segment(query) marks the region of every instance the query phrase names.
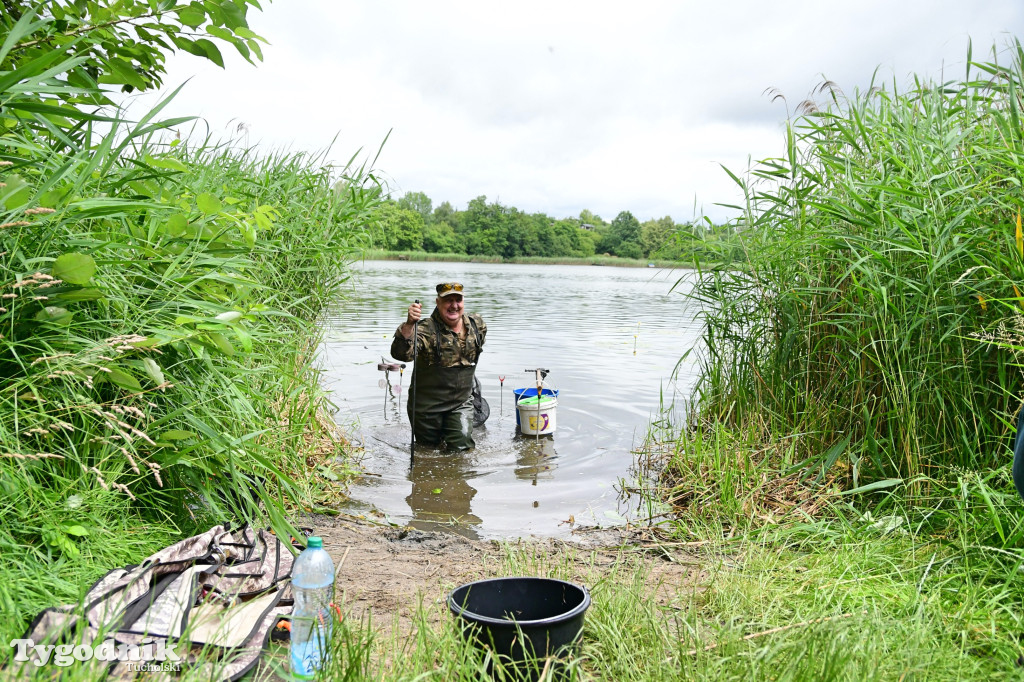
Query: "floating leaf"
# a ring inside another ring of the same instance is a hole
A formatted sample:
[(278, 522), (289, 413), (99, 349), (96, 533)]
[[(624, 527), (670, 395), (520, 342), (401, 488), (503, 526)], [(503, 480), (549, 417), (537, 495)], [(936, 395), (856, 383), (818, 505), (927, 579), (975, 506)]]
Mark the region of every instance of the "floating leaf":
[(70, 284), (85, 285), (92, 277), (97, 269), (94, 259), (89, 254), (74, 253), (66, 253), (56, 259), (51, 270), (53, 276)]

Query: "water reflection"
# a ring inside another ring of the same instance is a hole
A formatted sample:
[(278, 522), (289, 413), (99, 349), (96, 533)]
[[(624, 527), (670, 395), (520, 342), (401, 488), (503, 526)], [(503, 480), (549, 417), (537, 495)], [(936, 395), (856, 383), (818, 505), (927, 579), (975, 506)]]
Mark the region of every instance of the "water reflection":
[(468, 481), (479, 477), (471, 452), (453, 452), (437, 450), (418, 449), (409, 469), (407, 478), (412, 484), (411, 492), (405, 499), (413, 515), (410, 525), (423, 530), (435, 530), (441, 525), (449, 527), (460, 534), (475, 539), (479, 538), (476, 528), (480, 525), (481, 519), (472, 513), (471, 503), (478, 490), (470, 485)]
[(515, 477), (520, 480), (530, 480), (535, 487), (539, 479), (554, 479), (554, 471), (557, 466), (557, 455), (555, 449), (553, 437), (549, 435), (537, 437), (518, 434), (514, 437), (513, 445), (516, 459), (516, 465), (514, 471)]

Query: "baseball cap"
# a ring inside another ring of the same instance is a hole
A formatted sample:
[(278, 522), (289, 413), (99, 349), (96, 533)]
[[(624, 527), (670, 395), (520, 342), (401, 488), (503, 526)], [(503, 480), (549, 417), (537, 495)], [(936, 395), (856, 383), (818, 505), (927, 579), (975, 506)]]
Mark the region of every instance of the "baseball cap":
[(463, 284), (456, 282), (444, 282), (436, 285), (436, 290), (439, 297), (444, 297), (456, 294), (463, 295)]

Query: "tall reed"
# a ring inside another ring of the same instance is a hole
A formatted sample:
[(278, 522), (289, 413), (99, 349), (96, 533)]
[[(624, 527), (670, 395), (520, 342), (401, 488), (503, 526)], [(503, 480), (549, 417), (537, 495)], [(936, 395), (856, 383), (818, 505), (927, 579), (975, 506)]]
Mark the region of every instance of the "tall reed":
[(918, 79), (906, 92), (882, 86), (848, 96), (828, 82), (817, 91), (826, 104), (805, 103), (787, 129), (786, 156), (760, 162), (747, 176), (733, 175), (745, 194), (742, 220), (745, 260), (702, 271), (692, 294), (704, 304), (706, 352), (699, 392), (702, 417), (730, 424), (763, 424), (766, 435), (791, 438), (787, 464), (820, 474), (840, 461), (848, 488), (939, 475), (949, 467), (986, 468), (1005, 463), (1008, 422), (1021, 403), (1021, 374), (1013, 355), (983, 340), (1024, 302), (1019, 289), (1024, 261), (1020, 227), (1024, 132), (1021, 127), (1024, 52), (1019, 43), (987, 63), (975, 63), (969, 51), (963, 80), (938, 83)]
[(177, 121), (159, 121), (159, 108), (133, 123), (117, 112), (52, 121), (0, 109), (4, 145), (0, 157), (0, 439), (0, 556), (0, 605), (5, 616), (0, 633), (16, 637), (29, 617), (46, 605), (77, 599), (83, 584), (113, 566), (129, 563), (180, 532), (214, 520), (249, 519), (273, 525), (282, 535), (292, 532), (291, 510), (306, 503), (314, 478), (310, 441), (326, 400), (310, 360), (318, 338), (318, 315), (344, 278), (381, 191), (372, 173), (357, 166), (331, 167), (322, 156), (270, 155), (207, 142), (193, 145), (159, 141)]

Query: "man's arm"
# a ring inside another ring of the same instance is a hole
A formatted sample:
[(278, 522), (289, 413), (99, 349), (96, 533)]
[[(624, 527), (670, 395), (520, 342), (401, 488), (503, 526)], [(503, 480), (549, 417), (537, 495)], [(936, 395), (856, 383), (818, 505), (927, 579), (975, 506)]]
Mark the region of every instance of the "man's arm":
[(398, 360), (407, 362), (413, 361), (412, 352), (413, 348), (412, 339), (414, 331), (416, 327), (415, 323), (421, 319), (422, 306), (418, 301), (410, 305), (407, 311), (407, 319), (396, 331), (394, 339), (391, 347), (391, 356)]

